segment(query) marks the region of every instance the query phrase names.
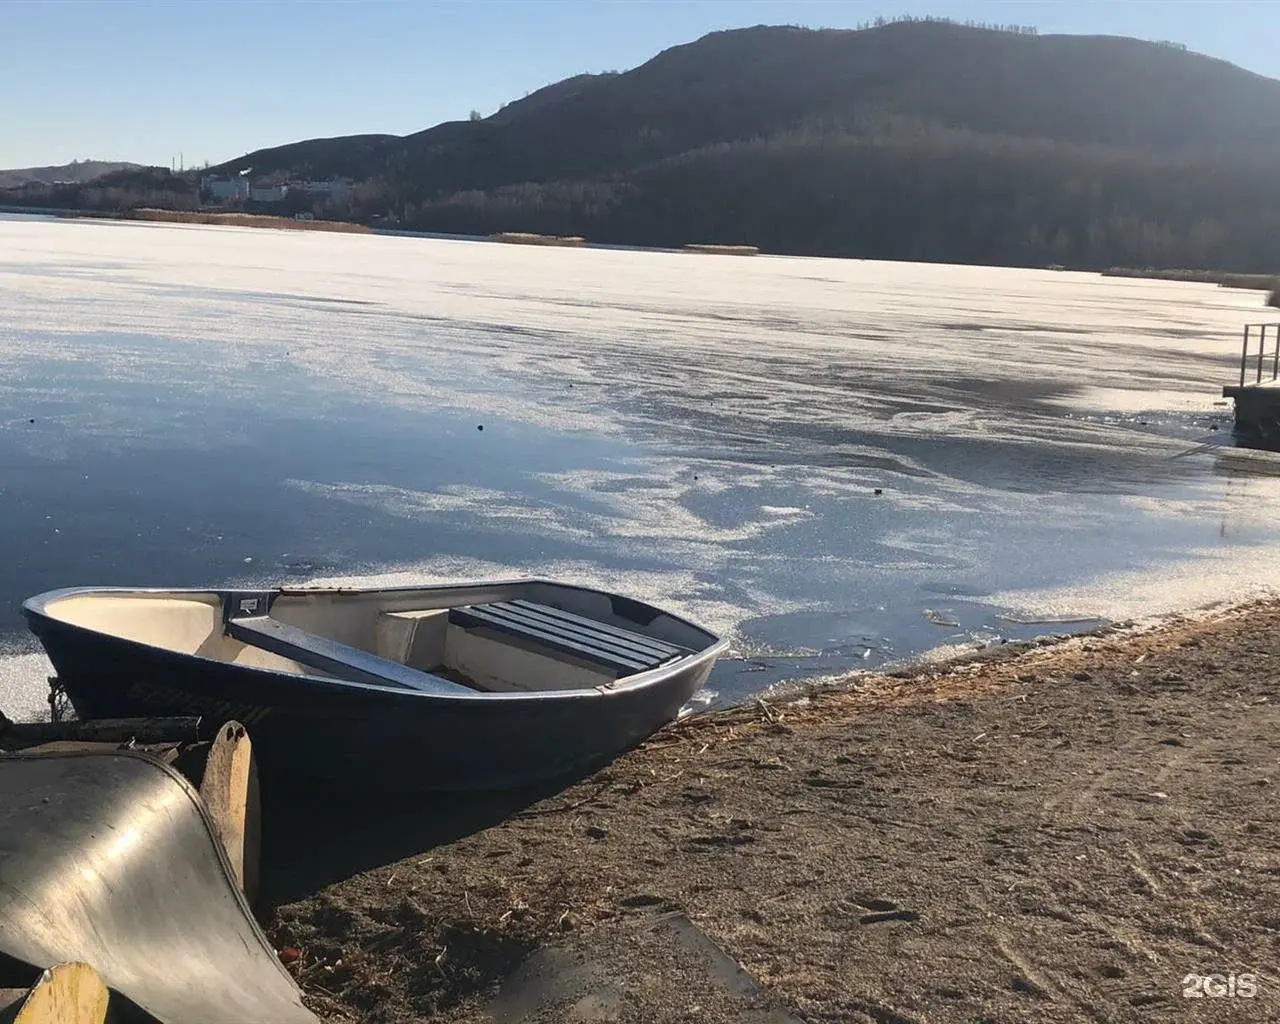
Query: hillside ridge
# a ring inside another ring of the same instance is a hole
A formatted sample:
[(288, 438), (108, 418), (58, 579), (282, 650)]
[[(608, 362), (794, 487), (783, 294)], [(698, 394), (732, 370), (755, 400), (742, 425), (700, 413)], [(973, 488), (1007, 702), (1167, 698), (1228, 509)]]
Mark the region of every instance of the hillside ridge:
[[(533, 91), (488, 115), (439, 124), (408, 135), (364, 135), (308, 140), (256, 151), (211, 169), (207, 177), (248, 177), (267, 186), (256, 191), (190, 184), (168, 201), (182, 208), (213, 202), (250, 212), (345, 219), (411, 230), (470, 235), (545, 234), (613, 244), (672, 247), (695, 243), (755, 246), (766, 252), (1005, 265), (1180, 268), (1277, 273), (1280, 258), (1280, 82), (1176, 45), (1114, 36), (1041, 35), (917, 19), (851, 30), (764, 26), (720, 31), (671, 47), (627, 71), (575, 75)], [(119, 203), (118, 190), (98, 190), (89, 196), (50, 196), (46, 205)], [(170, 181), (147, 178), (146, 202), (162, 206)]]

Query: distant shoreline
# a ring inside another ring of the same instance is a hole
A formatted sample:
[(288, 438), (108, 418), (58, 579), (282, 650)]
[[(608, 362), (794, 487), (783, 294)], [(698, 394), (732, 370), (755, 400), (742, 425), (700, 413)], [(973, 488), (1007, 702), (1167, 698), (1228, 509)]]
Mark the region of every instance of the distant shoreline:
[(218, 226), (233, 226), (290, 230), (314, 230), (345, 233), (376, 234), (376, 228), (350, 221), (302, 220), (280, 216), (239, 213), (223, 213), (211, 211), (178, 211), (147, 208), (113, 211), (42, 207), (24, 207), (12, 205), (0, 205), (0, 215), (5, 215), (117, 221), (142, 221), (166, 223), (185, 223)]
[(1222, 287), (1252, 290), (1268, 290), (1280, 288), (1280, 274), (1243, 273), (1192, 269), (1169, 269), (1112, 267), (1100, 273), (1105, 277), (1115, 277), (1166, 280), (1184, 282), (1216, 284)]
[(284, 230), (314, 230), (335, 232), (372, 234), (375, 230), (367, 225), (347, 221), (305, 220), (281, 216), (240, 213), (225, 213), (198, 211), (178, 211), (142, 208), (128, 211), (73, 211), (58, 215), (77, 218), (145, 221), (279, 229)]

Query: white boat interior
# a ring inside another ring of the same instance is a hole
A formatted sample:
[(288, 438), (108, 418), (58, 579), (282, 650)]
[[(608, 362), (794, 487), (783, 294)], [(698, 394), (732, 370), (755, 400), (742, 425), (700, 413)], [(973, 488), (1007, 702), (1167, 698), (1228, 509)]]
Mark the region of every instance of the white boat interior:
[(629, 599), (543, 581), (382, 590), (291, 590), (259, 592), (80, 590), (51, 595), (40, 610), (49, 617), (82, 628), (182, 654), (245, 667), (454, 696), (586, 689), (616, 685), (620, 680), (689, 657), (718, 642), (714, 636), (685, 621)]

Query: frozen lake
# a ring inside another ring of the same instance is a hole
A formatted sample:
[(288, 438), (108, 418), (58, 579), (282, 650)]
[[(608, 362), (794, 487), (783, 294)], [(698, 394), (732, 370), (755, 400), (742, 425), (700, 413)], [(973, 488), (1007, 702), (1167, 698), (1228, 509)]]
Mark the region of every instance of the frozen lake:
[(537, 248), (434, 239), (0, 217), (0, 662), (0, 708), (25, 715), (41, 705), (47, 665), (25, 633), (18, 607), (23, 597), (52, 587), (436, 579), (538, 573), (604, 586), (672, 607), (732, 636), (735, 651), (712, 679), (722, 701), (763, 689), (782, 679), (879, 665), (947, 645), (984, 643), (1245, 597), (1270, 587), (1279, 567), (1280, 461), (1229, 447), (1230, 410), (1218, 396), (1235, 371), (1241, 324), (1265, 319), (1261, 293), (1068, 273), (828, 260)]

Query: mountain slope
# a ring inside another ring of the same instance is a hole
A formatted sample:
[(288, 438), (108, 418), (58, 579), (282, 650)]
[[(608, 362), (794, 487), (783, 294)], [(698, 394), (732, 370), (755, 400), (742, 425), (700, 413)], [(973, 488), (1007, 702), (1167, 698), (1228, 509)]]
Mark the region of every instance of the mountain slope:
[[(410, 149), (441, 157), (456, 145), (485, 146), (515, 156), (508, 181), (626, 169), (640, 162), (719, 142), (771, 136), (803, 126), (875, 135), (894, 122), (1163, 152), (1280, 145), (1280, 84), (1204, 56), (1130, 39), (1028, 36), (933, 23), (914, 23), (850, 32), (765, 28), (718, 33), (665, 52), (632, 71), (591, 83), (589, 87), (499, 124), (476, 124), (469, 138), (439, 137), (427, 131), (405, 141)], [(442, 177), (441, 187), (462, 185)]]
[(451, 122), (398, 140), (388, 137), (316, 140), (252, 154), (227, 165), (236, 170), (256, 164), (278, 170), (294, 164), (368, 176), (391, 157), (411, 167), (418, 186), (430, 191), (626, 171), (642, 163), (720, 142), (767, 137), (802, 127), (879, 135), (889, 126), (928, 126), (1166, 153), (1280, 147), (1280, 82), (1175, 47), (1115, 37), (1035, 36), (921, 21), (854, 31), (762, 27), (716, 33), (666, 51), (625, 74), (578, 76), (550, 86), (478, 122)]
[(51, 183), (56, 182), (72, 182), (81, 183), (90, 181), (103, 175), (119, 171), (139, 169), (142, 165), (132, 163), (86, 160), (64, 165), (0, 170), (0, 188), (12, 188), (31, 182)]
[(443, 124), (409, 136), (316, 140), (247, 155), (226, 167), (263, 173), (348, 174), (366, 182), (356, 216), (395, 215), (403, 224), (428, 230), (473, 233), (506, 230), (580, 234), (597, 241), (665, 245), (696, 241), (749, 242), (773, 251), (979, 262), (1047, 262), (1089, 266), (1128, 263), (1273, 270), (1280, 261), (1280, 82), (1174, 46), (1113, 37), (1040, 36), (933, 22), (907, 22), (851, 32), (768, 27), (719, 32), (665, 51), (628, 72), (572, 77), (513, 102), (489, 118)]

